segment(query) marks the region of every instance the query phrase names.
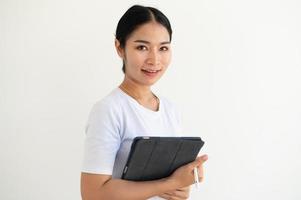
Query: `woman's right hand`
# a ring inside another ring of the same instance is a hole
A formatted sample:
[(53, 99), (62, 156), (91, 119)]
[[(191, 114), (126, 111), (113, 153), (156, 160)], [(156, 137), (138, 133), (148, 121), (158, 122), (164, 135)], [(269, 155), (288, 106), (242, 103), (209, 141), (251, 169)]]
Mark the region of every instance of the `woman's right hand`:
[(189, 186), (195, 182), (194, 179), (194, 168), (197, 167), (198, 169), (198, 174), (200, 183), (202, 181), (204, 177), (203, 164), (208, 158), (208, 156), (207, 155), (203, 155), (199, 157), (198, 156), (196, 160), (188, 164), (178, 168), (171, 176), (167, 178), (171, 183), (176, 185), (177, 188), (181, 188)]

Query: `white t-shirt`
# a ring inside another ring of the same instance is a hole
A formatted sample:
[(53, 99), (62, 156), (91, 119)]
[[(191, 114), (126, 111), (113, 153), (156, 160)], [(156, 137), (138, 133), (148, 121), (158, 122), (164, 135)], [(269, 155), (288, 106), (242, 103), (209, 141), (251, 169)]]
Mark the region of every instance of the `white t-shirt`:
[[(158, 96), (160, 102), (158, 111), (153, 111), (141, 105), (134, 99), (119, 88), (116, 88), (107, 96), (103, 99), (95, 103), (91, 110), (87, 124), (85, 129), (86, 133), (85, 145), (82, 172), (97, 174), (103, 174), (112, 175), (112, 178), (121, 178), (124, 166), (125, 166), (133, 139), (137, 136), (179, 136), (181, 133), (181, 126), (179, 113), (173, 104), (166, 99)], [(162, 199), (157, 197), (151, 199)]]

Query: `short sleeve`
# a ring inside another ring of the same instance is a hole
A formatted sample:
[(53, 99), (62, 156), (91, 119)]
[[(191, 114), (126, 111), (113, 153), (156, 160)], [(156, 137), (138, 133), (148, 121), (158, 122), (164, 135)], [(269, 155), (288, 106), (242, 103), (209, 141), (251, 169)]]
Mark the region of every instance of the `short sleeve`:
[(82, 172), (98, 174), (103, 174), (112, 175), (116, 155), (120, 146), (120, 121), (118, 118), (118, 111), (116, 111), (116, 107), (113, 106), (100, 101), (94, 105), (91, 111), (87, 122), (85, 131), (86, 135), (84, 146), (84, 154), (83, 161)]

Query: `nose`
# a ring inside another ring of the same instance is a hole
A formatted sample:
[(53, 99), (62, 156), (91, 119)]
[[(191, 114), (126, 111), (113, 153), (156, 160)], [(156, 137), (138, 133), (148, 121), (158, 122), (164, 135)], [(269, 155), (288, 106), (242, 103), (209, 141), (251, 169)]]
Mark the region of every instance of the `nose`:
[(158, 52), (154, 49), (150, 50), (152, 51), (149, 51), (147, 62), (147, 64), (155, 66), (159, 64), (160, 62), (160, 56)]

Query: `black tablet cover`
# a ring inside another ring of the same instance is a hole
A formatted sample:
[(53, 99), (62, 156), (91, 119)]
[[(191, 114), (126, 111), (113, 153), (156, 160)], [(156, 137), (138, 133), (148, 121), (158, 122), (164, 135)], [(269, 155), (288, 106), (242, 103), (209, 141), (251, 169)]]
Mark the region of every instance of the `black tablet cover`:
[(200, 150), (204, 144), (200, 137), (136, 137), (133, 141), (127, 162), (122, 175), (122, 179), (136, 181), (146, 181), (159, 179), (167, 177), (171, 175), (177, 168), (181, 166), (189, 163), (195, 160)]

